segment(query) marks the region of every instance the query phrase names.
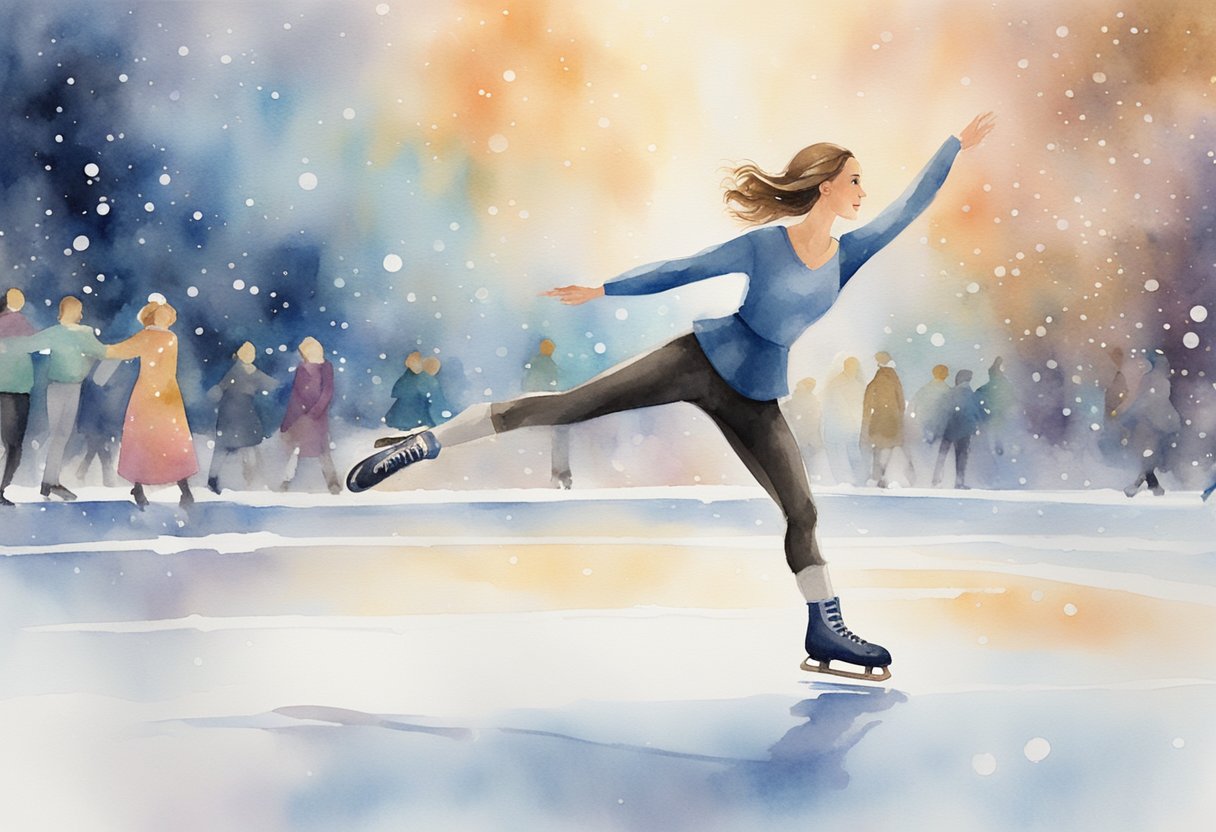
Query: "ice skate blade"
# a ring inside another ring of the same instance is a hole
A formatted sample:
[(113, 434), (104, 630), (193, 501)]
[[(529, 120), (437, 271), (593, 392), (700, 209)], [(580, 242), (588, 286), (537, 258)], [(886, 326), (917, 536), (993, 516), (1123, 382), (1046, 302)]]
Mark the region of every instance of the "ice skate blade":
[(877, 682), (885, 681), (891, 677), (889, 667), (867, 668), (867, 672), (858, 672), (831, 668), (828, 661), (816, 661), (809, 657), (801, 663), (801, 668), (806, 671), (820, 673), (864, 681)]

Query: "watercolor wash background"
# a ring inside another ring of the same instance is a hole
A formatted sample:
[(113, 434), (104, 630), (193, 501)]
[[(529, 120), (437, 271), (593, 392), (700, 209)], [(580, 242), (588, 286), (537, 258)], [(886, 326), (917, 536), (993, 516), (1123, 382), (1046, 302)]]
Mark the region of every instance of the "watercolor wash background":
[[(212, 411), (204, 396), (245, 338), (259, 344), (261, 368), (286, 379), (301, 336), (320, 337), (339, 371), (334, 429), (339, 466), (366, 450), (409, 349), (436, 353), (455, 404), (512, 396), (541, 335), (554, 338), (567, 380), (576, 382), (687, 329), (692, 317), (732, 308), (743, 283), (729, 277), (652, 298), (618, 298), (568, 310), (536, 295), (553, 284), (598, 282), (637, 264), (694, 251), (739, 232), (720, 205), (723, 166), (748, 157), (773, 169), (806, 142), (835, 140), (859, 154), (869, 195), (862, 222), (897, 195), (943, 139), (989, 108), (1001, 121), (984, 147), (963, 157), (927, 215), (871, 263), (794, 351), (792, 377), (828, 378), (844, 356), (892, 352), (910, 393), (937, 363), (984, 372), (1001, 355), (1039, 438), (999, 481), (1019, 493), (956, 500), (823, 489), (824, 543), (865, 631), (906, 657), (891, 688), (866, 691), (793, 677), (787, 634), (801, 627), (772, 529), (776, 518), (706, 421), (687, 408), (620, 416), (576, 434), (574, 500), (495, 489), (548, 484), (543, 437), (522, 434), (361, 499), (227, 494), (186, 523), (167, 508), (135, 522), (114, 492), (85, 488), (83, 506), (25, 506), (3, 520), (3, 767), (14, 828), (136, 829), (615, 828), (804, 828), (811, 818), (881, 829), (902, 817), (908, 828), (1147, 828), (1210, 817), (1211, 733), (1211, 520), (1192, 491), (1212, 476), (1211, 279), (1216, 263), (1213, 14), (1202, 2), (861, 3), (509, 2), (48, 3), (2, 5), (0, 261), (38, 326), (50, 325), (58, 296), (77, 293), (105, 342), (127, 336), (148, 293), (162, 292), (180, 311), (183, 386), (205, 466)], [(1164, 482), (1173, 494), (1151, 505), (1092, 489), (1123, 486), (1131, 472), (1097, 453), (1093, 429), (1113, 346), (1168, 354), (1176, 403), (1185, 421)]]

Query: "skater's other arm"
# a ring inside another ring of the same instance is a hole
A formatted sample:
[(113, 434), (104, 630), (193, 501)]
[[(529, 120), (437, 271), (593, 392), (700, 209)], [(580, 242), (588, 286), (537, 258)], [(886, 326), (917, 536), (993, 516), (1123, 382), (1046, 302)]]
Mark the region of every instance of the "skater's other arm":
[(543, 293), (571, 305), (577, 305), (604, 295), (634, 295), (653, 294), (712, 277), (736, 273), (749, 274), (753, 266), (753, 247), (748, 235), (744, 235), (704, 250), (693, 256), (650, 264), (630, 270), (607, 282), (601, 287), (565, 286)]
[(869, 223), (841, 237), (841, 286), (872, 256), (888, 244), (929, 206), (945, 181), (957, 154), (980, 144), (995, 126), (995, 117), (991, 112), (977, 116), (958, 136), (951, 136), (946, 140), (904, 193)]

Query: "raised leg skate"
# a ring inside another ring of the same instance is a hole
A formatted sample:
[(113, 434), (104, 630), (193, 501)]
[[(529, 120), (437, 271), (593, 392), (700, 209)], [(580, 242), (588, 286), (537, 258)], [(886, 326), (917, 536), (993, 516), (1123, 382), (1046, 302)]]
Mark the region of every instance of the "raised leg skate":
[(405, 437), (403, 440), (366, 458), (354, 466), (350, 471), (347, 478), (347, 488), (353, 492), (360, 492), (375, 486), (406, 466), (425, 460), (435, 458), (442, 447), (431, 431), (425, 430)]
[[(844, 625), (838, 597), (822, 601), (808, 603), (809, 619), (805, 642), (808, 658), (800, 664), (804, 670), (866, 681), (883, 681), (891, 677), (889, 669), (891, 655), (884, 647), (867, 642), (854, 634)], [(831, 667), (831, 661), (838, 661), (865, 668), (862, 672), (845, 670)]]

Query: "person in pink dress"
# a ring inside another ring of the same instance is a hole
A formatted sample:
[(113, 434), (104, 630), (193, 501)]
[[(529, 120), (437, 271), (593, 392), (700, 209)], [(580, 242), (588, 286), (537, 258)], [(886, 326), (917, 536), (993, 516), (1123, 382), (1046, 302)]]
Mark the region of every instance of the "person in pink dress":
[(326, 360), (323, 346), (312, 336), (303, 339), (297, 349), (302, 361), (297, 367), (286, 411), (280, 429), (291, 450), (286, 472), (280, 490), (285, 491), (289, 489), (298, 469), (298, 460), (302, 458), (318, 458), (330, 492), (336, 494), (343, 490), (330, 451), (328, 410), (334, 394), (334, 366)]
[(134, 484), (131, 493), (141, 511), (149, 504), (143, 486), (176, 483), (181, 491), (179, 506), (187, 509), (195, 502), (187, 479), (198, 472), (197, 459), (180, 389), (177, 382), (178, 340), (170, 328), (176, 320), (177, 312), (166, 302), (151, 301), (141, 309), (137, 318), (144, 328), (130, 338), (108, 347), (105, 357), (122, 360), (139, 359), (139, 373), (129, 401), (123, 425), (118, 466), (118, 474)]

